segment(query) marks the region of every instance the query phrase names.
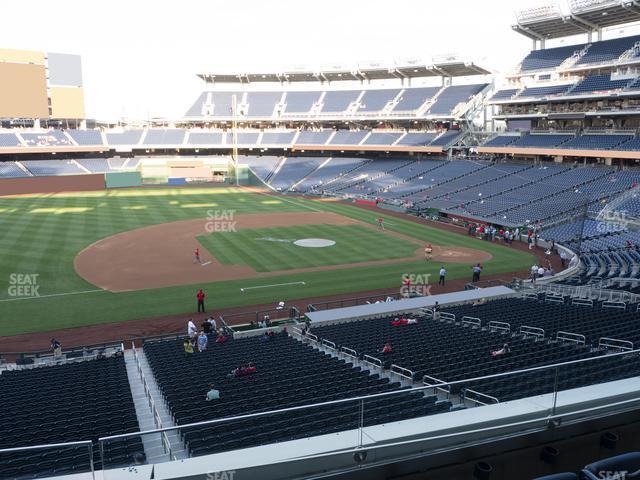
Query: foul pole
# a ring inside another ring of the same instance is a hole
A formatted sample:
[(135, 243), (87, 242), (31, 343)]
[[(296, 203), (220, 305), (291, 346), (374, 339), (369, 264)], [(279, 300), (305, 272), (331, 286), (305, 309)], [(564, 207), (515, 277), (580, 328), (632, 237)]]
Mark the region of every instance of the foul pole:
[(235, 176), (235, 181), (237, 187), (239, 185), (238, 168), (238, 150), (237, 127), (237, 95), (233, 93), (232, 98), (232, 159), (234, 168)]

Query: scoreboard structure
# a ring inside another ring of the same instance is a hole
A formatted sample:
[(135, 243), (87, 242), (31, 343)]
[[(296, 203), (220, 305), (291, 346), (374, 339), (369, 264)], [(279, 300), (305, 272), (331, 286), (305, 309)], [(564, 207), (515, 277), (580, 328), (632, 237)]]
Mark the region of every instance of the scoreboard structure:
[(81, 57), (78, 55), (7, 49), (0, 49), (0, 119), (28, 119), (47, 120), (64, 119), (85, 120), (85, 113)]

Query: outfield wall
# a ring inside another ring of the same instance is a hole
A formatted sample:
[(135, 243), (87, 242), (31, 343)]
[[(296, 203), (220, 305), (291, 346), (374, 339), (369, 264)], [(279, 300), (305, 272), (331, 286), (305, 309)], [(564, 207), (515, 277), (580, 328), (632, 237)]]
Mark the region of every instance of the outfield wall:
[(0, 179), (0, 196), (7, 195), (42, 193), (53, 193), (67, 191), (92, 191), (105, 189), (105, 183), (104, 174), (92, 174), (88, 175), (71, 175), (61, 176), (39, 177)]

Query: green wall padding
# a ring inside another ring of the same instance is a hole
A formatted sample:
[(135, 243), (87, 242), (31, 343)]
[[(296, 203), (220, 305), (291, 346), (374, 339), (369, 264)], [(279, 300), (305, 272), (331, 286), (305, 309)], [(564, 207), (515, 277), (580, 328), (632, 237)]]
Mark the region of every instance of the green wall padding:
[(134, 187), (142, 185), (142, 177), (140, 172), (113, 172), (105, 174), (105, 182), (107, 188), (111, 188)]

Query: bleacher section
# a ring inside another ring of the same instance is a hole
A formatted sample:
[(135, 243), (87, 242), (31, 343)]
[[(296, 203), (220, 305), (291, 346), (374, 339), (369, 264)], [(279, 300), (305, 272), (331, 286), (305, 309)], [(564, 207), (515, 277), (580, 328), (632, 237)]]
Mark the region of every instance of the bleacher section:
[[(360, 321), (315, 327), (312, 332), (317, 337), (354, 350), (360, 355), (369, 355), (379, 359), (388, 368), (394, 364), (411, 371), (415, 380), (427, 375), (433, 384), (439, 381), (451, 382), (500, 373), (605, 355), (606, 351), (591, 349), (591, 342), (603, 337), (640, 340), (640, 328), (632, 323), (635, 313), (606, 309), (542, 303), (517, 299), (494, 300), (479, 308), (468, 304), (443, 309), (448, 313), (455, 314), (457, 323), (433, 320), (427, 317), (419, 317), (416, 325), (392, 326), (392, 320), (398, 317), (371, 318)], [(560, 390), (636, 376), (640, 371), (640, 359), (635, 355), (629, 358), (617, 357), (610, 361), (590, 362), (574, 365), (561, 370), (559, 386)], [(473, 390), (496, 398), (500, 401), (514, 400), (553, 391), (555, 371), (551, 370), (549, 374), (511, 377), (500, 381), (470, 383), (462, 386), (462, 392)], [(513, 334), (523, 325), (543, 328), (548, 339), (554, 339), (559, 330), (586, 335), (587, 345), (536, 340)], [(506, 333), (485, 328), (491, 320), (510, 323), (510, 332)], [(460, 323), (463, 316), (480, 318), (483, 329)], [(499, 349), (508, 342), (512, 353), (496, 358), (490, 353)], [(391, 354), (380, 354), (381, 346), (388, 341), (394, 349)], [(452, 393), (460, 391), (458, 386)]]
[(285, 113), (295, 113), (306, 114), (310, 112), (312, 108), (319, 100), (321, 92), (288, 92), (286, 95), (286, 104), (284, 110)]
[(66, 175), (73, 174), (80, 174), (87, 173), (80, 169), (74, 161), (68, 160), (30, 160), (21, 162), (33, 175), (38, 176)]
[[(0, 393), (4, 411), (0, 417), (0, 448), (72, 442), (81, 439), (97, 441), (99, 437), (140, 431), (137, 419), (123, 357), (111, 357), (104, 359), (92, 360), (71, 364), (42, 367), (19, 371), (3, 371), (0, 377)], [(88, 449), (75, 447), (0, 454), (0, 470), (2, 478), (30, 478), (86, 472), (90, 470)], [(111, 467), (125, 467), (132, 464), (133, 455), (144, 451), (140, 439), (134, 438), (127, 441), (105, 446), (105, 464)], [(94, 448), (94, 461), (97, 469), (101, 468), (99, 451)]]
[(144, 139), (144, 145), (179, 145), (183, 144), (187, 130), (181, 129), (148, 129)]
[(0, 162), (0, 178), (6, 178), (25, 177), (29, 176), (28, 174), (18, 167), (18, 165), (14, 162)]
[(544, 49), (531, 51), (522, 62), (521, 69), (523, 71), (545, 70), (554, 68), (559, 66), (576, 52), (577, 52), (583, 49), (585, 45), (571, 45), (561, 47)]
[[(438, 97), (426, 115), (436, 117), (440, 116), (449, 117), (458, 104), (466, 102), (485, 88), (486, 84), (466, 85), (399, 88), (384, 88), (312, 91), (263, 91), (233, 92), (215, 91), (203, 92), (185, 114), (187, 118), (209, 117), (230, 119), (232, 115), (232, 94), (237, 96), (237, 113), (240, 118), (268, 119), (287, 118), (350, 116), (362, 115), (366, 117), (386, 116), (395, 117), (402, 115), (413, 116), (436, 97)], [(313, 107), (319, 105), (318, 109)]]
[(16, 147), (21, 146), (20, 142), (16, 135), (13, 133), (0, 133), (0, 147)]
[(71, 130), (67, 130), (67, 132), (73, 139), (78, 145), (92, 146), (95, 145), (103, 145), (102, 137), (99, 131), (95, 130)]
[(316, 157), (291, 157), (286, 159), (279, 171), (268, 181), (270, 185), (277, 190), (282, 191), (286, 191), (297, 182), (304, 178), (320, 166), (327, 159)]
[(72, 143), (62, 130), (51, 130), (43, 133), (21, 133), (22, 138), (27, 146), (32, 147), (59, 146), (70, 146)]
[(136, 145), (140, 142), (143, 132), (142, 130), (127, 130), (120, 132), (106, 132), (107, 143), (110, 145)]
[[(381, 377), (310, 348), (287, 336), (277, 335), (270, 340), (262, 341), (260, 337), (229, 341), (223, 344), (210, 343), (207, 351), (185, 358), (181, 341), (147, 342), (144, 348), (155, 377), (177, 423), (182, 424), (284, 408), (400, 389), (400, 384)], [(347, 403), (326, 409), (322, 408), (288, 413), (188, 430), (183, 434), (190, 454), (194, 456), (308, 437), (356, 428), (359, 422), (358, 405)], [(448, 411), (450, 402), (436, 402), (436, 397), (408, 392), (404, 395), (367, 401), (365, 425), (372, 425)], [(258, 372), (248, 377), (230, 378), (229, 374), (234, 368), (252, 361)], [(220, 392), (220, 400), (205, 402), (208, 383), (213, 383)]]
[(399, 89), (383, 89), (379, 90), (366, 90), (360, 100), (359, 112), (375, 112), (382, 111), (387, 104), (394, 100), (399, 93)]
[(428, 113), (435, 116), (439, 115), (446, 116), (453, 114), (460, 103), (465, 103), (471, 100), (476, 95), (486, 88), (488, 84), (475, 84), (469, 85), (450, 86), (444, 89), (437, 98), (435, 102), (430, 108)]
[(342, 91), (338, 90), (336, 91), (327, 91), (322, 101), (322, 106), (321, 111), (324, 113), (342, 113), (346, 111), (350, 104), (356, 101), (362, 92), (358, 90), (346, 90)]

